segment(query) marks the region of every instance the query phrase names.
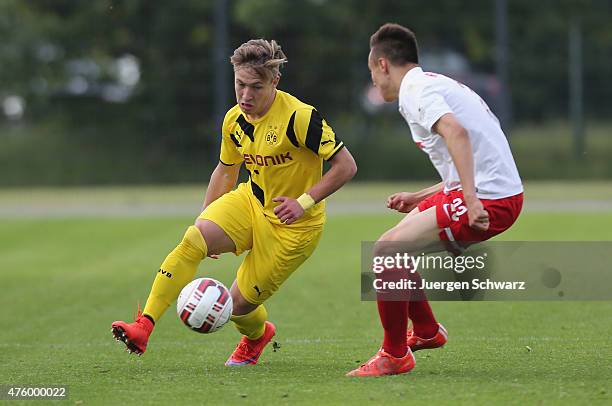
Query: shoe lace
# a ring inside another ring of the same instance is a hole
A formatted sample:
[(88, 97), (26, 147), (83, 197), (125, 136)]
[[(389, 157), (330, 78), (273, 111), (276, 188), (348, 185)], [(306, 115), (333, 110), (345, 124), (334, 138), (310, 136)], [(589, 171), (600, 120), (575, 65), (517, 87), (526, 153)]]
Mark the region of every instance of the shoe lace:
[(136, 321), (142, 314), (140, 303), (141, 302), (137, 301), (137, 311), (134, 318)]
[(244, 340), (245, 341), (240, 341), (236, 348), (236, 352), (237, 352), (240, 354), (249, 354), (252, 350), (251, 346), (249, 345), (248, 341)]
[(360, 366), (360, 369), (366, 370), (366, 371), (374, 367), (375, 363), (375, 362), (379, 357), (380, 359), (380, 354), (377, 354), (372, 357), (366, 362)]
[(135, 320), (135, 324), (140, 326), (142, 328), (150, 332), (150, 328), (146, 327), (148, 326), (143, 322), (143, 319), (147, 319), (146, 318), (143, 313), (140, 306), (140, 304), (138, 301), (137, 308), (137, 312), (136, 312), (134, 320)]

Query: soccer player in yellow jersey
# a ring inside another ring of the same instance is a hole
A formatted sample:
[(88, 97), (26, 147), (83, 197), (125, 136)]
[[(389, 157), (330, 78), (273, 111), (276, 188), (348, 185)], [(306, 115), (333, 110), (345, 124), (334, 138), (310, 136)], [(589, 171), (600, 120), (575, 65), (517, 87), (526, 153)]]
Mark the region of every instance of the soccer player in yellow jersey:
[[(238, 270), (231, 291), (234, 306), (231, 320), (243, 337), (225, 365), (237, 366), (255, 364), (266, 345), (275, 334), (275, 326), (269, 321), (264, 303), (280, 286), (313, 252), (320, 238), (325, 218), (325, 198), (337, 190), (354, 176), (357, 167), (352, 156), (317, 110), (289, 94), (277, 89), (280, 77), (279, 69), (287, 60), (280, 46), (274, 41), (260, 39), (249, 41), (236, 49), (231, 59), (234, 69), (236, 105), (227, 112), (223, 122), (220, 161), (211, 176), (201, 215), (187, 230), (180, 244), (169, 254), (160, 267), (144, 309), (133, 323), (118, 321), (112, 324), (113, 336), (126, 344), (128, 351), (143, 354), (155, 324), (186, 284), (192, 280), (199, 264), (204, 258), (228, 252), (238, 254), (249, 251)], [(242, 164), (250, 174), (249, 179), (234, 190)], [(323, 159), (331, 164), (330, 169), (322, 175)]]

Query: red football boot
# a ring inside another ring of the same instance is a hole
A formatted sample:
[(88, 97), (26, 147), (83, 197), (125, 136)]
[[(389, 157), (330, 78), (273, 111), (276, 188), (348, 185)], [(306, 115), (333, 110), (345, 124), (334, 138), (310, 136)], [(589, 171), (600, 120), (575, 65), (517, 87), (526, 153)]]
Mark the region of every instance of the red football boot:
[(136, 319), (133, 323), (127, 323), (123, 321), (116, 321), (112, 323), (111, 330), (114, 337), (117, 341), (122, 341), (126, 346), (126, 351), (130, 353), (135, 353), (140, 356), (146, 351), (146, 349), (149, 337), (154, 327), (154, 323), (149, 318), (144, 316), (139, 310)]
[(275, 335), (275, 326), (270, 322), (266, 321), (264, 333), (258, 340), (250, 340), (244, 335), (238, 345), (225, 364), (227, 366), (243, 366), (256, 364), (265, 347)]
[(432, 338), (426, 339), (421, 338), (415, 335), (412, 328), (408, 330), (407, 337), (407, 343), (410, 348), (413, 352), (424, 349), (432, 349), (444, 346), (448, 339), (448, 334), (446, 329), (442, 325), (438, 323), (439, 328), (436, 334)]
[(403, 358), (397, 358), (387, 353), (381, 348), (374, 357), (358, 368), (346, 374), (348, 376), (358, 376), (362, 377), (371, 376), (379, 376), (400, 374), (409, 372), (415, 367), (415, 359), (409, 347), (406, 354)]

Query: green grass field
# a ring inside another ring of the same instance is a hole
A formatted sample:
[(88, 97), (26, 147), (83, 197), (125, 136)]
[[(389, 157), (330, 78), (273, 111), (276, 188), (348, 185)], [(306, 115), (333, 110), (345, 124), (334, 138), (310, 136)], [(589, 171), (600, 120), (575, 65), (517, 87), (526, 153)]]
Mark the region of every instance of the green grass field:
[[(110, 335), (111, 321), (132, 318), (138, 300), (143, 304), (158, 266), (191, 221), (190, 217), (114, 218), (2, 219), (0, 230), (1, 319), (0, 340), (0, 385), (69, 385), (71, 404), (301, 404), (513, 404), (610, 404), (612, 400), (612, 320), (612, 302), (433, 302), (437, 317), (449, 329), (450, 341), (444, 349), (416, 353), (417, 365), (411, 374), (373, 379), (346, 378), (344, 374), (371, 356), (382, 342), (375, 304), (360, 302), (360, 241), (374, 239), (398, 220), (397, 215), (381, 214), (331, 215), (318, 250), (267, 304), (270, 317), (277, 325), (278, 352), (267, 349), (257, 366), (237, 369), (222, 365), (240, 337), (231, 325), (209, 336), (192, 333), (181, 324), (172, 309), (160, 320), (146, 354), (140, 358), (126, 354)], [(612, 213), (525, 213), (513, 229), (504, 235), (505, 240), (611, 240)], [(206, 260), (197, 272), (231, 284), (240, 259), (227, 254), (220, 261)]]

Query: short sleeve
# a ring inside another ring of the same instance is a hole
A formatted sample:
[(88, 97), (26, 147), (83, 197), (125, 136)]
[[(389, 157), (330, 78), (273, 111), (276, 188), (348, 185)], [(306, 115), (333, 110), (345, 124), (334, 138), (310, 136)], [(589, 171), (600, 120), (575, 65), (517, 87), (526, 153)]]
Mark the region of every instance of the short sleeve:
[(295, 112), (294, 129), (299, 144), (306, 147), (325, 160), (331, 160), (344, 146), (343, 142), (338, 138), (333, 130), (323, 118), (317, 110), (313, 109), (300, 109)]
[(428, 131), (433, 133), (432, 128), (437, 121), (445, 114), (453, 112), (442, 95), (434, 91), (429, 91), (425, 89), (421, 96), (418, 107), (419, 110), (418, 123), (420, 125)]
[(237, 136), (230, 133), (229, 129), (225, 120), (222, 127), (222, 136), (220, 153), (220, 157), (219, 159), (222, 164), (229, 166), (242, 163), (244, 158), (238, 149), (240, 146), (239, 140)]

